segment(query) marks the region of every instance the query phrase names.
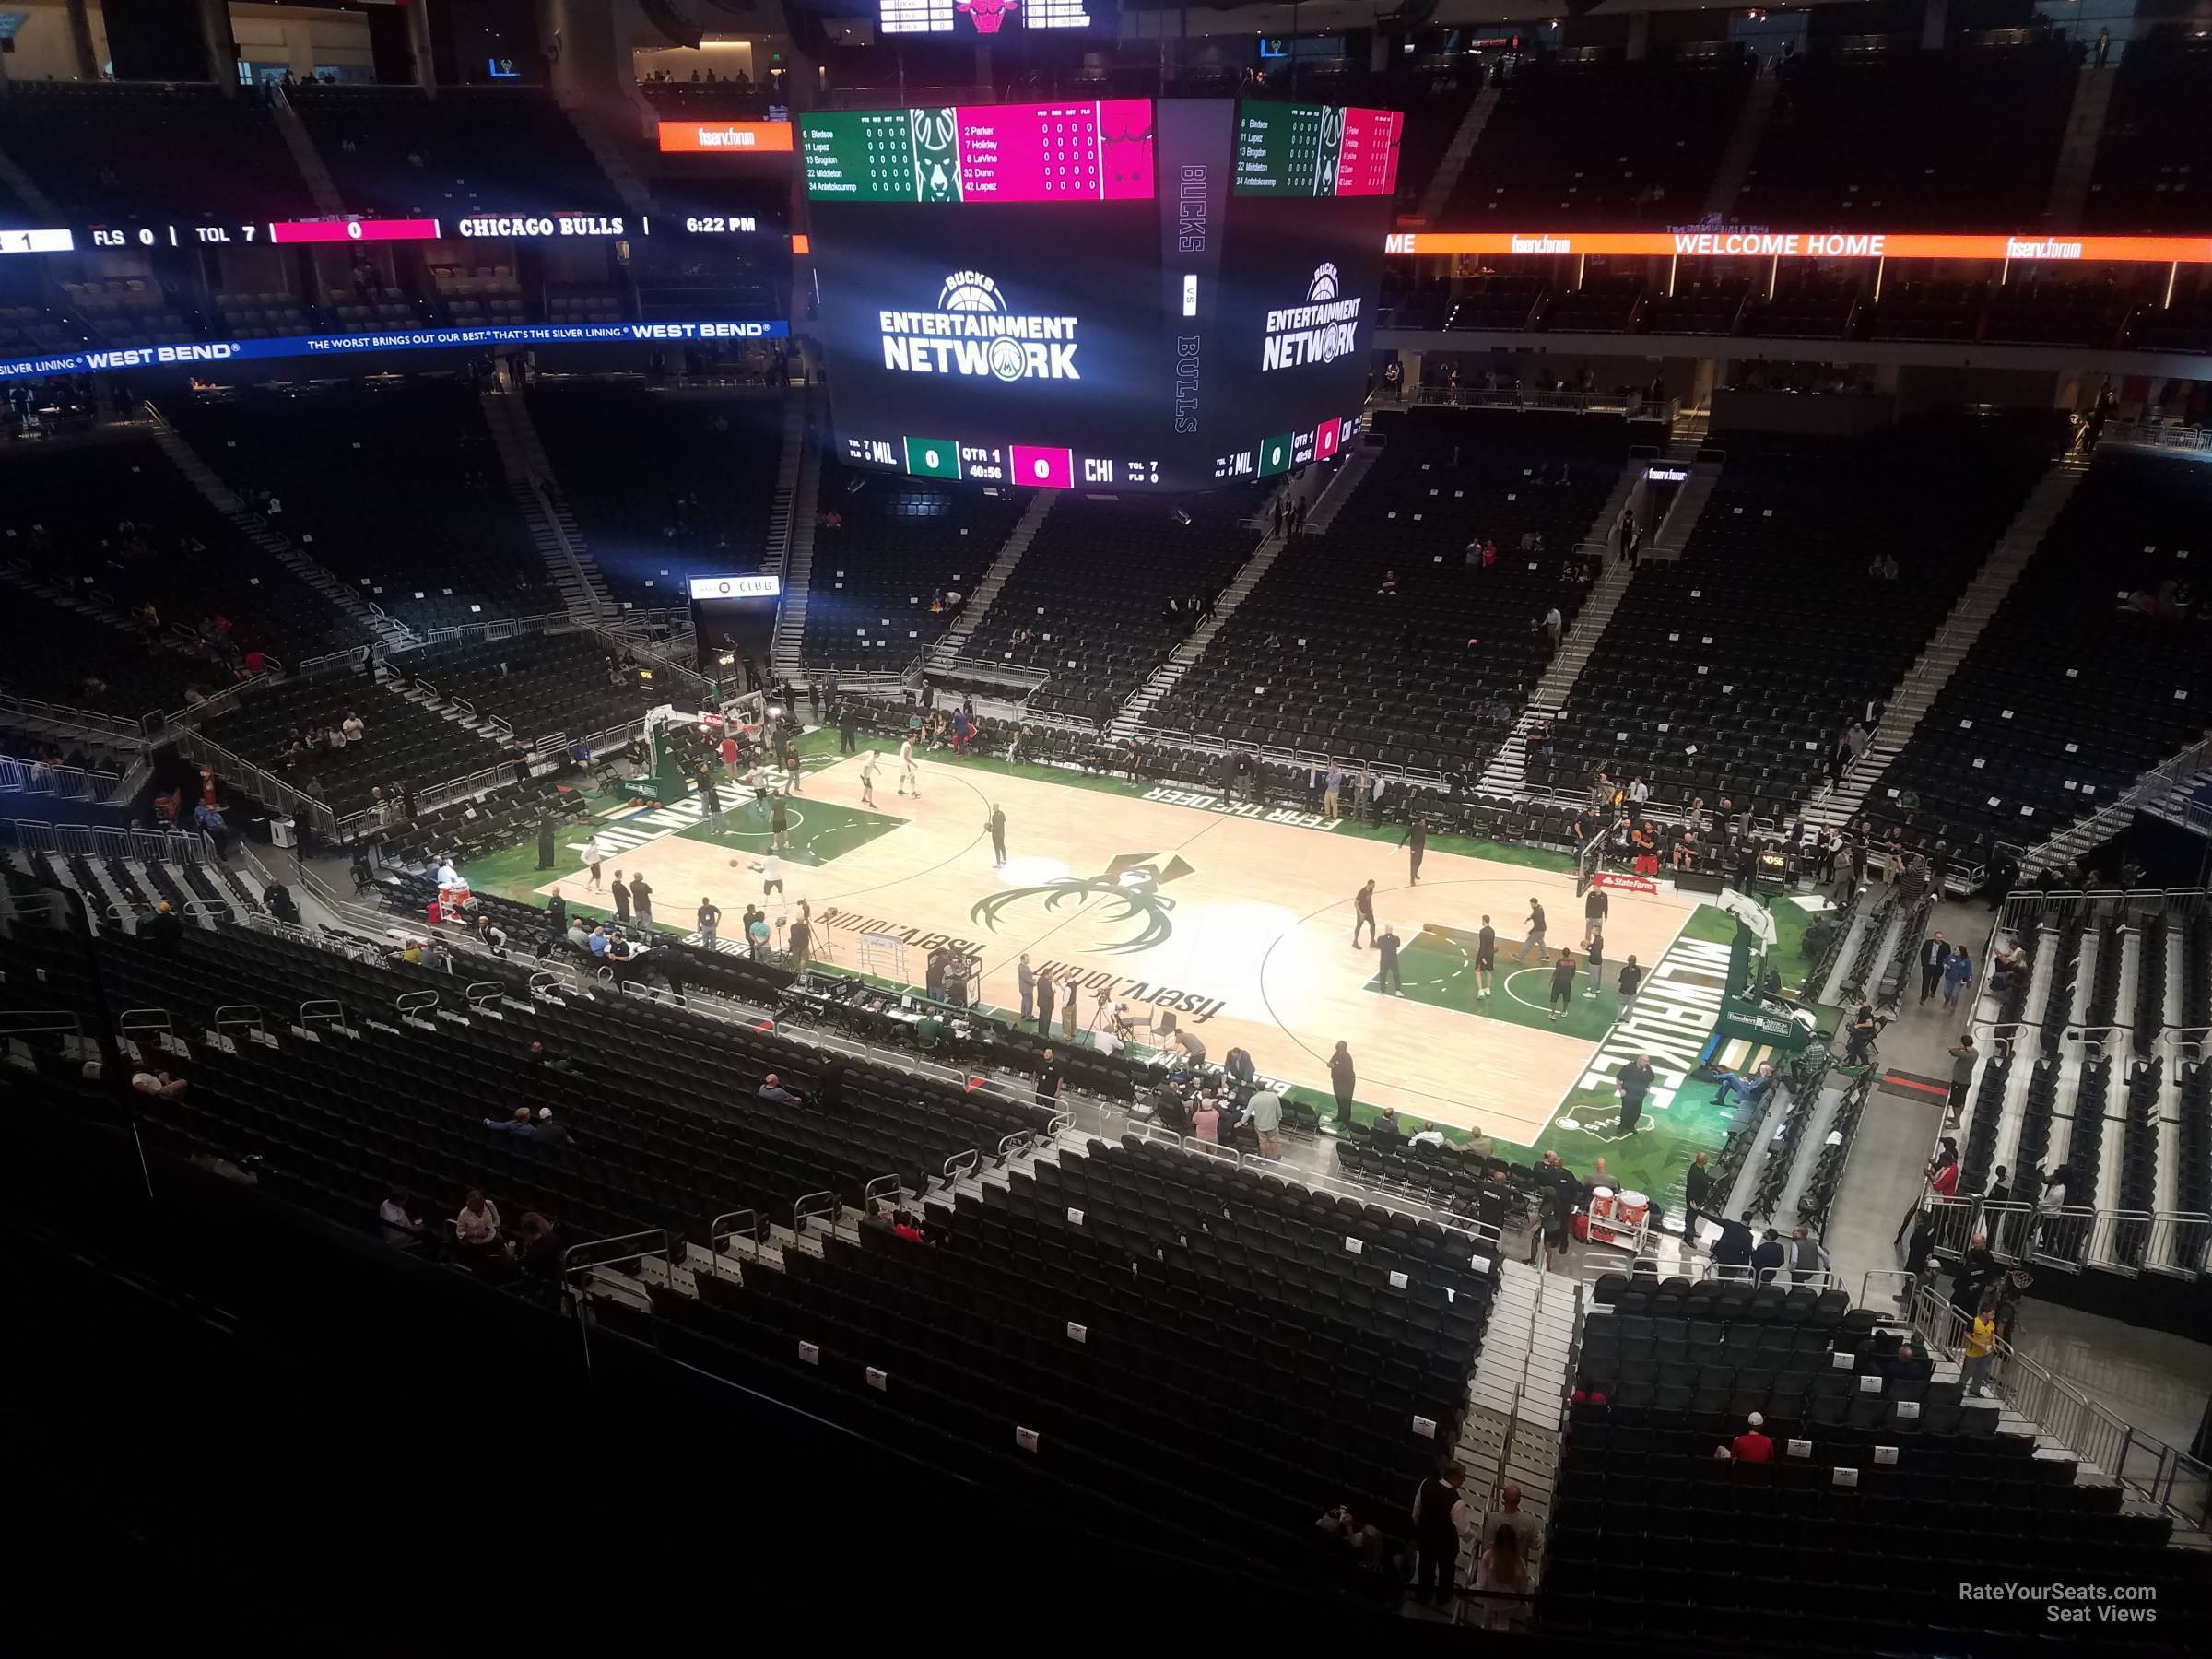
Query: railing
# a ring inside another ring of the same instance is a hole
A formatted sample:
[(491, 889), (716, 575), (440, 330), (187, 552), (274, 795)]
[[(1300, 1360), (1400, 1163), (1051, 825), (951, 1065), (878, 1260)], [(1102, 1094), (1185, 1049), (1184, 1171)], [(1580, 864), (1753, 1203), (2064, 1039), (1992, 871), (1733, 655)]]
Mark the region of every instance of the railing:
[[(2002, 1340), (1994, 1343), (1985, 1387), (2012, 1409), (2090, 1464), (2169, 1512), (2180, 1525), (2201, 1535), (2207, 1528), (2207, 1495), (2212, 1492), (2212, 1466), (2134, 1427), (2098, 1401)], [(1931, 1288), (1920, 1289), (1912, 1314), (1927, 1352), (1962, 1359), (1969, 1318)]]
[(2162, 424), (2154, 425), (2137, 421), (2107, 421), (2100, 435), (2100, 446), (2113, 444), (2196, 453), (2212, 452), (2212, 430), (2195, 427)]
[(2058, 845), (2101, 820), (2115, 823), (2146, 802), (2166, 794), (2198, 772), (2212, 767), (2212, 737), (2204, 738), (2189, 746), (2138, 777), (2127, 789), (2028, 850), (2018, 860), (2023, 877), (2059, 861)]
[(1386, 1189), (1266, 1158), (1260, 1154), (1179, 1135), (1159, 1125), (1132, 1119), (1123, 1133), (1171, 1146), (1178, 1151), (1276, 1175), (1308, 1190), (1351, 1197), (1418, 1220), (1427, 1220), (1488, 1252), (1502, 1253), (1502, 1233), (1500, 1228), (1450, 1212), (1438, 1213), (1430, 1206), (1406, 1201)]
[(0, 756), (0, 792), (50, 795), (57, 799), (105, 803), (114, 798), (120, 780), (117, 773), (82, 769), (36, 760), (27, 761), (12, 756)]
[(211, 739), (196, 727), (180, 727), (176, 740), (180, 757), (212, 766), (229, 781), (265, 804), (280, 808), (328, 838), (335, 835), (337, 821), (332, 808)]
[(610, 650), (629, 656), (642, 664), (651, 664), (654, 669), (656, 688), (664, 684), (660, 677), (666, 676), (669, 690), (679, 686), (701, 699), (716, 692), (716, 685), (711, 678), (659, 652), (597, 624), (571, 619), (573, 629), (591, 633)]
[(1934, 1222), (1933, 1250), (1960, 1256), (1981, 1237), (1999, 1263), (2037, 1265), (2071, 1272), (2091, 1267), (2134, 1276), (2149, 1271), (2194, 1279), (2212, 1266), (2212, 1213), (2111, 1209), (2068, 1205), (2042, 1210), (2021, 1202), (1993, 1203), (1980, 1197), (1930, 1195), (1923, 1205)]
[(92, 735), (121, 744), (143, 746), (147, 740), (145, 720), (113, 715), (0, 691), (0, 716), (65, 727), (87, 735)]
[(212, 861), (212, 851), (205, 834), (196, 830), (155, 830), (102, 826), (56, 825), (41, 819), (0, 819), (0, 845), (11, 844), (27, 853), (107, 858), (135, 858), (147, 863), (166, 862), (192, 864)]

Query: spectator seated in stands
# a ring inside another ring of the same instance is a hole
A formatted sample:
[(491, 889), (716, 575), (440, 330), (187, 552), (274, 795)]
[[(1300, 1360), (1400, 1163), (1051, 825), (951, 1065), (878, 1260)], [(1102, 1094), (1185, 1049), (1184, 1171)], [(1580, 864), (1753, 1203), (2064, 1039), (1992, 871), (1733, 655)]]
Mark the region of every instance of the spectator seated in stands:
[(1729, 1449), (1735, 1461), (1741, 1463), (1769, 1463), (1773, 1458), (1773, 1441), (1764, 1431), (1765, 1417), (1756, 1410), (1747, 1416), (1746, 1430), (1729, 1442)]

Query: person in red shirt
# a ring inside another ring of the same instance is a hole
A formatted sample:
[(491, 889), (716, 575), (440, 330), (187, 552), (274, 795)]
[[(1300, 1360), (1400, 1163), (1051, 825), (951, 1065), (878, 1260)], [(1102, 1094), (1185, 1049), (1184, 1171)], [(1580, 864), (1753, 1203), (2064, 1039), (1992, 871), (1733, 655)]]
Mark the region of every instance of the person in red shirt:
[(1735, 1461), (1745, 1463), (1771, 1463), (1773, 1453), (1773, 1441), (1763, 1433), (1763, 1415), (1758, 1412), (1749, 1414), (1747, 1430), (1731, 1441), (1731, 1451)]

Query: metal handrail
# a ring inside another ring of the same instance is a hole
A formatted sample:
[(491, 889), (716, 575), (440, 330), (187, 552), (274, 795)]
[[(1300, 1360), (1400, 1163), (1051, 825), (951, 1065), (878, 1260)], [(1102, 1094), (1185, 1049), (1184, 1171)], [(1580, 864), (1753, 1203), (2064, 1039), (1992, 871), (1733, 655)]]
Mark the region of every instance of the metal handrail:
[[(757, 1211), (748, 1207), (727, 1213), (711, 1219), (708, 1230), (708, 1249), (711, 1255), (720, 1256), (722, 1240), (742, 1235), (758, 1245), (760, 1224)], [(748, 1224), (742, 1230), (733, 1225), (741, 1216)]]
[[(653, 1228), (605, 1239), (580, 1242), (562, 1251), (561, 1275), (565, 1280), (578, 1273), (627, 1261), (640, 1261), (656, 1253), (665, 1260), (673, 1261), (669, 1235), (665, 1228)], [(582, 1262), (577, 1259), (582, 1253), (603, 1251), (614, 1246), (630, 1245), (641, 1240), (658, 1240), (659, 1249), (631, 1249)]]
[(67, 728), (79, 735), (105, 737), (143, 747), (147, 740), (145, 720), (110, 714), (0, 690), (0, 714)]
[(2195, 1211), (2129, 1209), (2068, 1205), (2045, 1209), (2018, 1200), (1996, 1204), (1975, 1195), (1926, 1195), (1922, 1206), (1935, 1220), (1934, 1251), (1960, 1255), (1980, 1237), (1997, 1261), (2010, 1265), (2036, 1264), (2066, 1271), (2097, 1268), (2134, 1275), (2150, 1271), (2194, 1278), (2212, 1270), (2212, 1214)]
[[(2212, 1466), (2137, 1429), (2087, 1394), (2000, 1338), (1992, 1345), (1993, 1364), (1984, 1385), (2023, 1418), (2123, 1485), (2131, 1487), (2175, 1518), (2184, 1528), (2201, 1534), (2207, 1530), (2206, 1494), (2212, 1492)], [(1955, 1359), (1962, 1356), (1969, 1318), (1931, 1287), (1922, 1287), (1915, 1297), (1911, 1316), (1927, 1348)], [(2177, 1488), (2185, 1474), (2194, 1489), (2197, 1502), (2194, 1510), (2176, 1504)], [(2138, 1472), (2141, 1459), (2151, 1465), (2147, 1474)]]
[(802, 1194), (793, 1203), (793, 1230), (795, 1235), (805, 1232), (806, 1220), (817, 1215), (829, 1215), (833, 1230), (835, 1217), (841, 1207), (840, 1202), (832, 1193), (824, 1191)]
[(121, 775), (110, 771), (72, 767), (41, 760), (27, 760), (17, 756), (0, 755), (0, 792), (47, 795), (65, 800), (88, 800), (100, 804), (114, 799)]

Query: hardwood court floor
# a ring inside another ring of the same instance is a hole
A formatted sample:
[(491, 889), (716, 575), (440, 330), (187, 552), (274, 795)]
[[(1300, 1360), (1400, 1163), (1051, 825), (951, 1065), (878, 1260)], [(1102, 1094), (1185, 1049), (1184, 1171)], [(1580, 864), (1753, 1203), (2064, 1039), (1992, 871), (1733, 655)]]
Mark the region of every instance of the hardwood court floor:
[[(1549, 971), (1511, 961), (1533, 895), (1546, 905), (1550, 947), (1580, 947), (1582, 911), (1571, 876), (1431, 851), (1418, 888), (1408, 886), (1406, 855), (1380, 843), (1314, 829), (919, 761), (921, 797), (899, 797), (895, 754), (879, 763), (873, 810), (904, 821), (816, 866), (786, 863), (786, 892), (770, 902), (771, 919), (787, 919), (806, 898), (835, 964), (859, 968), (865, 934), (906, 938), (895, 976), (919, 983), (929, 945), (951, 939), (982, 958), (982, 1001), (1016, 1007), (1018, 958), (1079, 976), (1083, 1027), (1102, 986), (1136, 1018), (1171, 1010), (1218, 1061), (1233, 1045), (1250, 1050), (1261, 1072), (1328, 1092), (1327, 1057), (1339, 1038), (1351, 1046), (1362, 1102), (1526, 1144), (1539, 1131), (1592, 1054), (1593, 1041), (1550, 1028), (1543, 1014)], [(1473, 935), (1487, 912), (1500, 937), (1499, 1018), (1470, 1010), (1465, 996), (1389, 997), (1375, 991), (1376, 953), (1351, 946), (1354, 892), (1370, 876), (1378, 879), (1376, 915), (1410, 945), (1426, 926)], [(764, 839), (750, 829), (718, 841), (701, 828), (624, 851), (609, 864), (648, 873), (662, 924), (687, 923), (703, 894), (724, 907), (725, 938), (746, 903), (763, 898), (756, 865)], [(1657, 962), (1696, 906), (1694, 900), (1614, 893), (1606, 940), (1609, 964), (1635, 953), (1647, 970)], [(860, 755), (806, 776), (806, 794), (791, 801), (795, 841), (809, 804), (861, 806)], [(995, 869), (983, 822), (994, 801), (1007, 813), (1008, 865)], [(587, 900), (582, 871), (536, 888)]]

